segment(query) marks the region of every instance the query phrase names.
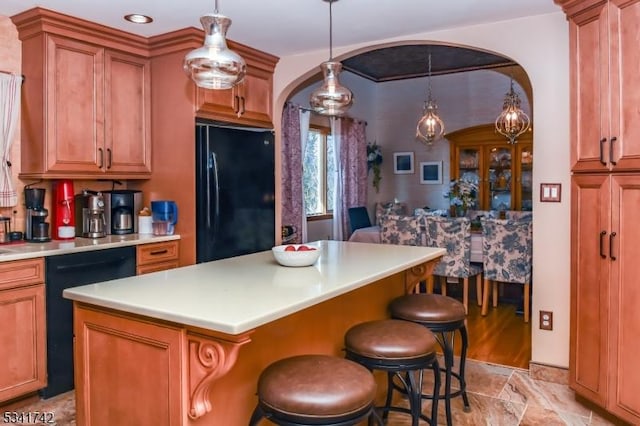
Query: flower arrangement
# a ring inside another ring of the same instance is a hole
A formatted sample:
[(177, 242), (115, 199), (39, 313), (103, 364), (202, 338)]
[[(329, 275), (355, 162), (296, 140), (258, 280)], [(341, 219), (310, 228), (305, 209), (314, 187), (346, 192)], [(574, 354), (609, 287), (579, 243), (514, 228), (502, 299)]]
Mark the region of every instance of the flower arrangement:
[(445, 191), (443, 195), (448, 198), (449, 198), (450, 206), (461, 209), (464, 212), (475, 205), (478, 191), (478, 184), (474, 181), (463, 179), (458, 180), (451, 180), (448, 191)]
[(379, 188), (381, 177), (381, 171), (380, 166), (383, 160), (381, 149), (376, 142), (367, 144), (367, 163), (368, 171), (373, 169), (373, 179), (372, 183), (377, 192), (379, 192)]

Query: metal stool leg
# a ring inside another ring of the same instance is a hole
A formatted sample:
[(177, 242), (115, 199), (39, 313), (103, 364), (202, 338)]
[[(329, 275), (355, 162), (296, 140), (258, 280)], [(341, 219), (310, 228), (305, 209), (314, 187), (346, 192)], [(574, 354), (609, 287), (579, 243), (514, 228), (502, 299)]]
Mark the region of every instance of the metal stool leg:
[(461, 348), (461, 352), (459, 374), (458, 378), (460, 383), (460, 387), (464, 405), (464, 411), (470, 413), (471, 409), (468, 397), (466, 391), (465, 367), (466, 361), (466, 356), (468, 345), (468, 336), (466, 326), (463, 325), (460, 329), (462, 344)]

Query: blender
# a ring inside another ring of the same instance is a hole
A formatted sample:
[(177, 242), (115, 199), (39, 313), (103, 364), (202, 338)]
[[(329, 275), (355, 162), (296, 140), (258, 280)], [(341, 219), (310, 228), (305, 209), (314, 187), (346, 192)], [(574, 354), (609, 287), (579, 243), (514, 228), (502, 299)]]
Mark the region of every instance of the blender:
[(29, 242), (46, 242), (50, 241), (49, 232), (49, 223), (45, 222), (48, 216), (48, 210), (44, 208), (45, 188), (37, 188), (25, 187), (24, 191), (26, 210), (26, 219), (25, 240)]

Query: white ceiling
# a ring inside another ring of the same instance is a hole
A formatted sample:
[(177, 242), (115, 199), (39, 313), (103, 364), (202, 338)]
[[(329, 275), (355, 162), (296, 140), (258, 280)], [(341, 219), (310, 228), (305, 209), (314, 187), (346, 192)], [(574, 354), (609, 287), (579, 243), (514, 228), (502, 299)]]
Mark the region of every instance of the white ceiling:
[[(399, 36), (550, 13), (559, 12), (561, 8), (549, 0), (341, 0), (333, 4), (333, 46), (348, 45)], [(329, 3), (321, 0), (218, 0), (219, 12), (231, 18), (233, 22), (228, 33), (228, 38), (278, 56), (282, 56), (328, 48)], [(0, 15), (10, 16), (37, 6), (49, 9), (145, 36), (151, 36), (192, 26), (200, 29), (199, 16), (213, 12), (215, 4), (214, 0), (44, 0), (0, 0)], [(133, 24), (123, 20), (123, 16), (130, 13), (139, 13), (151, 16), (155, 22), (145, 25)]]

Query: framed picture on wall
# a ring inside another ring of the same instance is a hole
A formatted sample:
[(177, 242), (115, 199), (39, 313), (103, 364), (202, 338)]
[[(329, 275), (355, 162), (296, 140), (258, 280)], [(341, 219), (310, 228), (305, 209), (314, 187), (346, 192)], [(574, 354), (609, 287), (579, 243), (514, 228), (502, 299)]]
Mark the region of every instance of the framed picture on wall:
[(442, 184), (442, 161), (435, 161), (431, 162), (420, 162), (420, 184)]
[(414, 152), (393, 152), (394, 170), (394, 174), (414, 174)]

